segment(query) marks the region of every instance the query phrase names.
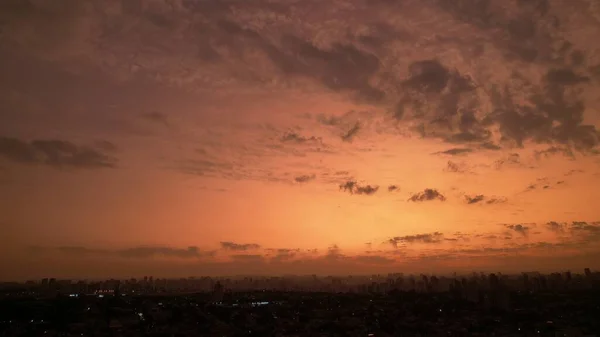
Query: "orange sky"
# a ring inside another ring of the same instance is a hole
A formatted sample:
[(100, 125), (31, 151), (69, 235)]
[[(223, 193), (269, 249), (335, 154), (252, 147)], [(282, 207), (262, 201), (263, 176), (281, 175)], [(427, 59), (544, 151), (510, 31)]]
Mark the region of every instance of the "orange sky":
[(600, 32), (600, 9), (590, 0), (574, 0), (562, 7), (550, 1), (548, 7), (498, 0), (476, 10), (442, 2), (363, 0), (321, 1), (177, 1), (145, 0), (21, 1), (11, 0), (0, 3), (0, 107), (0, 280), (46, 277), (103, 277), (311, 273), (321, 274), (415, 272), (562, 270), (599, 267), (600, 213), (600, 173), (599, 166), (600, 48), (590, 41)]

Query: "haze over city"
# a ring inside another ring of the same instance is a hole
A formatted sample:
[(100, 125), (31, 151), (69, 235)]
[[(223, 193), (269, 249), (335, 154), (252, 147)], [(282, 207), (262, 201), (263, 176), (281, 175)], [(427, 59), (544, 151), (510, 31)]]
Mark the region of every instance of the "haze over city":
[(600, 268), (600, 159), (598, 155), (600, 112), (600, 2), (592, 0), (507, 0), (503, 1), (387, 0), (220, 0), (210, 1), (178, 0), (2, 0), (0, 8), (0, 282), (54, 277), (71, 279), (248, 275), (414, 273), (558, 271)]

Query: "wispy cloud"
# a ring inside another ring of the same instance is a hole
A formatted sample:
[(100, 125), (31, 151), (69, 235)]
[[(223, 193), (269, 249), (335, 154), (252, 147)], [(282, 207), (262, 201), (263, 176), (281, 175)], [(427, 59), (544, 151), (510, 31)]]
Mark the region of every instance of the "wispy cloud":
[(467, 154), (473, 152), (473, 150), (468, 148), (453, 148), (443, 151), (437, 152), (434, 154), (449, 155), (454, 156)]
[(311, 175), (301, 175), (294, 178), (295, 182), (300, 183), (305, 183), (314, 180), (316, 177), (317, 176), (313, 174)]
[(415, 243), (438, 243), (443, 242), (443, 234), (439, 232), (433, 232), (435, 233), (417, 234), (415, 235), (399, 236), (391, 238), (387, 241), (395, 248), (397, 248), (399, 244), (404, 243), (410, 243), (408, 244)]
[(351, 142), (357, 134), (361, 128), (360, 124), (358, 122), (353, 126), (345, 133), (341, 136), (342, 141)]
[(201, 258), (214, 257), (216, 252), (208, 250), (202, 250), (198, 247), (192, 246), (185, 248), (177, 248), (162, 246), (144, 246), (129, 248), (114, 250), (90, 248), (79, 246), (63, 246), (55, 248), (55, 250), (60, 253), (72, 257), (114, 257), (136, 259), (147, 259), (157, 257), (189, 259), (196, 259)]
[(261, 246), (257, 244), (254, 243), (240, 244), (232, 242), (227, 241), (225, 242), (221, 242), (220, 244), (222, 249), (227, 250), (237, 251), (241, 251), (256, 250), (261, 248)]
[(29, 142), (14, 138), (6, 137), (0, 137), (0, 156), (15, 163), (35, 165), (46, 165), (61, 168), (78, 168), (82, 169), (103, 168), (115, 168), (117, 160), (102, 151), (104, 149), (82, 146), (78, 146), (68, 141), (60, 140), (34, 140)]

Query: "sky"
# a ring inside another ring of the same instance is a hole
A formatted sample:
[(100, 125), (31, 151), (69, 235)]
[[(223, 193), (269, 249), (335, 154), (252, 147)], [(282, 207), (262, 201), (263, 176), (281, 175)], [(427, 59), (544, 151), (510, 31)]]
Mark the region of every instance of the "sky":
[(577, 270), (600, 267), (600, 46), (594, 42), (600, 32), (600, 3), (593, 0), (326, 0), (4, 0), (0, 6), (0, 281), (47, 277), (78, 278), (156, 276), (327, 274), (494, 272)]

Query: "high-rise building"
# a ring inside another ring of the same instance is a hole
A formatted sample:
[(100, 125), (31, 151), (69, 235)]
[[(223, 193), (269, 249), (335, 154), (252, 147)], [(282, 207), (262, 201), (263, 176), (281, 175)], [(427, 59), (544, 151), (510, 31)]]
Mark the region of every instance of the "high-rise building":
[(217, 302), (221, 302), (223, 299), (224, 292), (224, 288), (220, 281), (217, 281), (213, 288), (212, 301), (213, 303)]

